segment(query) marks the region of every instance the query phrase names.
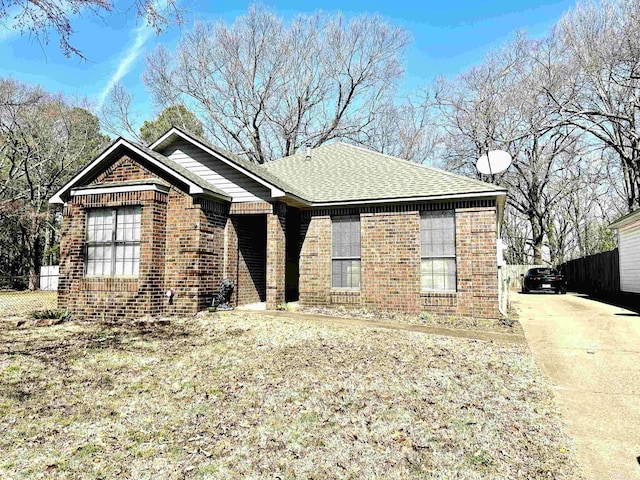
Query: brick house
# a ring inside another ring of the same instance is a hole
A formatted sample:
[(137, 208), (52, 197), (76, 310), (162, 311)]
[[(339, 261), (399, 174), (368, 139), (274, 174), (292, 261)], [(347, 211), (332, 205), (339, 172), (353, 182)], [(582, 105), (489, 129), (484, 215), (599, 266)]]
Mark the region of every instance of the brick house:
[[(264, 302), (272, 309), (285, 301), (298, 300), (304, 305), (342, 305), (412, 312), (427, 310), (440, 314), (498, 318), (497, 241), (506, 192), (496, 186), (342, 143), (329, 144), (263, 165), (255, 164), (174, 128), (148, 147), (119, 138), (50, 199), (51, 203), (63, 205), (59, 291), (59, 306), (87, 319), (136, 317), (144, 315), (193, 314), (207, 307), (222, 278), (229, 278), (237, 284), (232, 301), (237, 305)], [(164, 293), (171, 288), (176, 291), (171, 305)]]

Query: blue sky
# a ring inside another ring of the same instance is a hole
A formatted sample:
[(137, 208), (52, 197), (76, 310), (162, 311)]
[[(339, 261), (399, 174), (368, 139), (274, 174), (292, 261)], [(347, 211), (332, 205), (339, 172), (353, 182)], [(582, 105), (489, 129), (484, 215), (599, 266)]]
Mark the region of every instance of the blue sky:
[[(87, 15), (74, 18), (72, 42), (89, 59), (66, 58), (59, 51), (57, 38), (52, 35), (48, 45), (41, 45), (32, 38), (8, 31), (0, 25), (0, 76), (13, 78), (27, 83), (38, 84), (51, 92), (61, 92), (70, 98), (87, 99), (94, 104), (98, 104), (114, 81), (119, 79), (135, 96), (135, 110), (140, 121), (155, 117), (155, 111), (141, 81), (145, 55), (160, 43), (175, 47), (182, 30), (187, 29), (197, 20), (220, 20), (231, 23), (235, 17), (245, 12), (253, 2), (221, 0), (182, 0), (181, 4), (186, 10), (187, 24), (174, 28), (157, 37), (129, 8), (133, 1), (115, 0), (116, 12), (97, 19)], [(261, 2), (287, 19), (301, 12), (312, 12), (319, 9), (328, 12), (342, 11), (349, 16), (364, 13), (379, 13), (391, 22), (410, 31), (414, 39), (406, 58), (405, 88), (409, 90), (427, 84), (438, 75), (452, 76), (481, 61), (486, 51), (512, 39), (516, 30), (523, 30), (534, 36), (542, 36), (576, 2), (567, 0), (519, 0), (487, 2), (468, 0), (457, 0), (432, 2), (378, 1), (336, 1), (298, 2), (287, 0), (266, 0)]]

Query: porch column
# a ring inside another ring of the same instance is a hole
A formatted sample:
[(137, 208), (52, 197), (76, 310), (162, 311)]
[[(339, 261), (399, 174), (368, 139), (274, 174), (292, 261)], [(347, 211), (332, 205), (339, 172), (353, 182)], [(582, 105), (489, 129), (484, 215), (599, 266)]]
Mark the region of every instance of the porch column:
[(286, 225), (286, 205), (282, 204), (274, 204), (273, 213), (267, 214), (267, 243), (266, 248), (267, 252), (266, 259), (266, 305), (267, 309), (274, 309), (280, 304), (285, 303), (285, 273), (286, 251), (286, 239), (285, 235)]

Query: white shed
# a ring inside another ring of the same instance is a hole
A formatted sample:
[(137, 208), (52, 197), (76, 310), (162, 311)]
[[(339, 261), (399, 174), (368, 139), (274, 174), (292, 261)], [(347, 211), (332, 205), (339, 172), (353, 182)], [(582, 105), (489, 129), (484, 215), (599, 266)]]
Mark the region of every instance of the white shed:
[(620, 285), (621, 291), (631, 293), (640, 293), (640, 209), (633, 212), (620, 218), (609, 226), (612, 228), (618, 230), (619, 244), (619, 255)]

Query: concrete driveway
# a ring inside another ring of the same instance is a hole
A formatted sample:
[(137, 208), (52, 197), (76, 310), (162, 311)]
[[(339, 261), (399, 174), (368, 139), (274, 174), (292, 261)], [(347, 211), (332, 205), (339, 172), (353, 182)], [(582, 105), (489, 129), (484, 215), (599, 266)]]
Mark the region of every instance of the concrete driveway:
[(578, 461), (583, 467), (587, 479), (640, 479), (640, 316), (627, 310), (594, 301), (579, 295), (527, 294), (513, 293), (512, 298), (520, 314), (520, 319), (527, 341), (543, 372), (553, 385), (559, 406), (567, 425), (567, 433), (576, 440)]

